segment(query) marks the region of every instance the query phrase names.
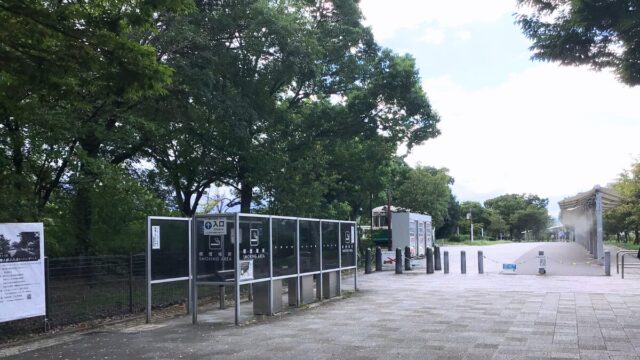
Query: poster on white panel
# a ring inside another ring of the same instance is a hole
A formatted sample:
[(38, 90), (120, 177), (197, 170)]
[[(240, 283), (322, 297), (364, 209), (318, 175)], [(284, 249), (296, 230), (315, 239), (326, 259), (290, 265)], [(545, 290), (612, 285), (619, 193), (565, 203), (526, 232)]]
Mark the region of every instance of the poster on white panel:
[(44, 273), (44, 232), (42, 223), (0, 223), (0, 323), (13, 320), (45, 315), (46, 307)]

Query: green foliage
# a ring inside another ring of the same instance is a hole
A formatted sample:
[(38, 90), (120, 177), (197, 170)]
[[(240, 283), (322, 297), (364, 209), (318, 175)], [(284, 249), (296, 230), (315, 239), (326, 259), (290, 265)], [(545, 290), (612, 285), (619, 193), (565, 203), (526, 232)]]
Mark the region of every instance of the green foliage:
[(453, 182), (453, 178), (448, 173), (448, 169), (438, 169), (431, 167), (419, 166), (409, 171), (406, 178), (395, 192), (395, 205), (410, 209), (416, 212), (428, 214), (432, 216), (433, 227), (437, 228), (443, 225), (448, 212), (448, 207), (452, 197), (450, 186)]
[(490, 224), (487, 228), (504, 230), (508, 225), (508, 231), (512, 239), (516, 239), (521, 237), (521, 232), (527, 230), (532, 230), (537, 238), (541, 238), (550, 221), (547, 210), (548, 199), (544, 199), (532, 194), (508, 194), (484, 201), (485, 207), (493, 212), (490, 216), (496, 223)]
[(612, 68), (623, 83), (633, 86), (640, 84), (640, 19), (637, 1), (611, 0), (518, 0), (520, 4), (534, 9), (533, 14), (520, 14), (517, 21), (520, 25), (525, 35), (533, 41), (531, 48), (534, 59), (559, 62), (564, 65), (587, 65), (595, 69)]
[(124, 254), (144, 251), (146, 242), (146, 216), (151, 215), (170, 215), (163, 201), (154, 193), (144, 186), (127, 172), (122, 166), (115, 166), (103, 163), (99, 168), (100, 172), (100, 180), (91, 187), (90, 194), (90, 199), (92, 203), (90, 237), (92, 241), (89, 248), (83, 248), (84, 244), (80, 243), (74, 233), (72, 205), (76, 198), (73, 190), (57, 193), (55, 198), (46, 209), (46, 233), (45, 250), (48, 256), (56, 256), (90, 254)]
[(604, 215), (605, 227), (605, 231), (610, 234), (617, 234), (624, 233), (626, 239), (632, 230), (635, 234), (635, 241), (638, 242), (640, 231), (640, 162), (636, 161), (632, 165), (630, 169), (623, 172), (613, 185), (613, 187), (622, 198), (620, 204), (613, 208), (606, 210)]

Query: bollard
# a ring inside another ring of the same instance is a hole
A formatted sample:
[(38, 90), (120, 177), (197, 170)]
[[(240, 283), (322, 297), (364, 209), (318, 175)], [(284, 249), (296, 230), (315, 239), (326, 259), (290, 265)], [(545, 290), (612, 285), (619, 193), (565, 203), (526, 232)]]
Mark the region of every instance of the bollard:
[(539, 251), (539, 268), (538, 272), (540, 275), (544, 275), (546, 272), (546, 268), (545, 270), (546, 264), (546, 259), (544, 259), (544, 251)]
[(433, 274), (434, 272), (434, 264), (433, 251), (431, 248), (427, 247), (426, 252), (426, 273), (429, 274)]
[(440, 252), (440, 247), (438, 246), (434, 246), (433, 252), (434, 256), (434, 265), (435, 265), (434, 269), (437, 271), (438, 271), (442, 270)]
[(402, 258), (402, 252), (400, 248), (396, 248), (395, 267), (395, 273), (397, 274), (401, 274), (403, 273)]
[(466, 253), (465, 251), (461, 251), (460, 255), (461, 257), (461, 274), (466, 274)]
[(375, 271), (382, 271), (382, 256), (381, 247), (377, 246), (375, 250)]
[(372, 273), (371, 262), (371, 249), (369, 248), (367, 248), (365, 254), (365, 274), (370, 274)]
[(408, 271), (412, 270), (411, 265), (411, 250), (409, 246), (406, 246), (404, 250), (404, 270)]
[(225, 299), (225, 295), (226, 295), (225, 291), (225, 287), (222, 285), (220, 286), (219, 287), (219, 305), (220, 309), (224, 309), (226, 308)]
[(604, 260), (605, 276), (610, 276), (611, 274), (611, 255), (610, 251), (605, 251), (604, 254)]
[(483, 263), (483, 251), (478, 251), (478, 272), (479, 274), (483, 274), (484, 270)]
[(449, 255), (448, 251), (444, 251), (443, 255), (444, 269), (444, 274), (448, 274), (449, 272)]

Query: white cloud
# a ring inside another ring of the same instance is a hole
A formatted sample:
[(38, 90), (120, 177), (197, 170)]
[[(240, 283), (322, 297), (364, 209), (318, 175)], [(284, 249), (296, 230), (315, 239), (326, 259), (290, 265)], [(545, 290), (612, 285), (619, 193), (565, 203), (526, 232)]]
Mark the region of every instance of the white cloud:
[(456, 37), (460, 40), (463, 41), (467, 41), (471, 39), (471, 32), (467, 31), (459, 31), (456, 33)]
[(425, 24), (429, 24), (445, 28), (454, 28), (478, 22), (492, 22), (515, 11), (515, 0), (490, 0), (486, 1), (470, 0), (396, 0), (392, 1), (384, 0), (362, 0), (360, 6), (366, 19), (365, 24), (372, 26), (376, 39), (381, 40), (389, 39), (402, 29), (415, 29)]
[(441, 115), (441, 136), (414, 149), (408, 159), (410, 163), (420, 163), (449, 168), (456, 181), (454, 190), (462, 200), (485, 198), (502, 193), (535, 193), (544, 197), (561, 198), (592, 188), (596, 184), (605, 185), (616, 178), (623, 169), (628, 168), (635, 157), (640, 154), (640, 114), (637, 110), (637, 100), (640, 96), (640, 90), (622, 85), (608, 72), (597, 73), (583, 68), (562, 67), (552, 64), (537, 64), (524, 71), (513, 74), (502, 84), (474, 91), (467, 90), (447, 77), (424, 80), (424, 87), (432, 103)]
[(443, 30), (444, 29), (434, 28), (426, 28), (420, 40), (425, 43), (435, 45), (439, 45), (443, 43), (445, 39), (445, 34)]

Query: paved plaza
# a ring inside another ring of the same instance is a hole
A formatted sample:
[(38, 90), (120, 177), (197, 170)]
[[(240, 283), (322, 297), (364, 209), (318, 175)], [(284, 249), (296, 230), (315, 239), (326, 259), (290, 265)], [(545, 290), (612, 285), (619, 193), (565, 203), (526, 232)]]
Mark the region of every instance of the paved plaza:
[[(490, 268), (487, 274), (479, 275), (473, 265), (468, 265), (468, 273), (463, 275), (452, 263), (451, 274), (425, 275), (422, 269), (397, 275), (390, 271), (358, 276), (359, 292), (323, 304), (241, 326), (213, 325), (205, 321), (192, 327), (187, 316), (150, 325), (116, 326), (86, 333), (67, 335), (22, 347), (0, 350), (0, 354), (12, 359), (304, 359), (639, 359), (640, 341), (640, 274), (631, 272), (625, 280), (616, 275), (614, 262), (611, 276), (564, 276), (502, 275)], [(538, 246), (534, 244), (509, 244), (481, 247), (485, 255), (517, 259)], [(469, 259), (476, 257), (477, 248), (467, 248)], [(449, 248), (450, 254), (459, 254), (460, 248)], [(215, 317), (216, 311), (211, 311), (207, 316)]]

